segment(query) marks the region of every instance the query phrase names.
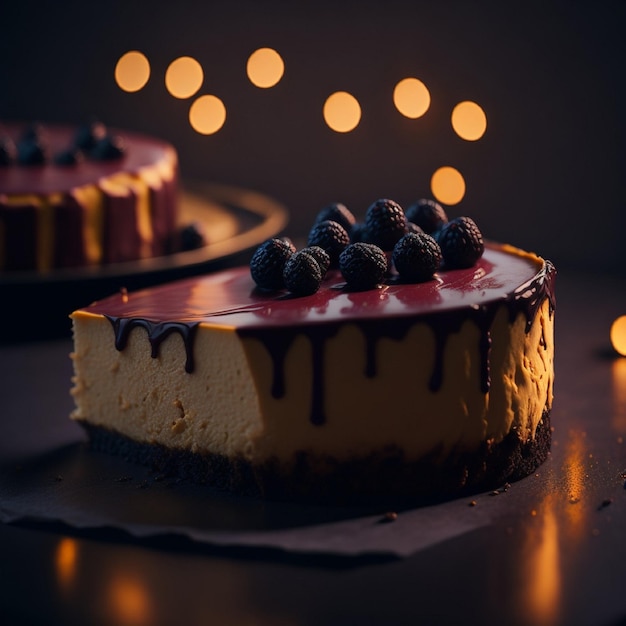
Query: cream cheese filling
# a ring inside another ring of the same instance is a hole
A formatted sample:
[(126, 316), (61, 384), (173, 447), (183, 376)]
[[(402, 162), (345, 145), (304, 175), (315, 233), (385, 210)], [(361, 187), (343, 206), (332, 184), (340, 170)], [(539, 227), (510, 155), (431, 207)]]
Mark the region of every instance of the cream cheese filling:
[(452, 449), (473, 450), (486, 441), (498, 442), (515, 430), (523, 441), (532, 439), (544, 409), (551, 406), (554, 370), (553, 317), (547, 299), (538, 311), (527, 333), (525, 316), (521, 312), (511, 324), (505, 304), (498, 310), (491, 325), (490, 386), (488, 393), (480, 391), (480, 330), (468, 319), (457, 332), (449, 334), (445, 347), (442, 385), (436, 392), (428, 389), (435, 356), (434, 333), (426, 323), (417, 321), (402, 341), (382, 338), (378, 347), (376, 376), (370, 378), (365, 371), (365, 339), (357, 325), (348, 323), (326, 342), (324, 372), (325, 423), (319, 426), (310, 420), (313, 388), (310, 340), (303, 334), (297, 337), (285, 357), (285, 394), (277, 399), (272, 394), (273, 360), (261, 341), (249, 337), (241, 339), (234, 328), (201, 324), (194, 343), (195, 369), (191, 374), (185, 371), (186, 350), (177, 332), (164, 339), (157, 357), (152, 359), (146, 331), (140, 327), (132, 330), (125, 350), (116, 351), (111, 323), (102, 316), (80, 311), (73, 314), (75, 343), (73, 395), (77, 404), (72, 418), (113, 429), (135, 440), (198, 452), (245, 458), (256, 464), (272, 459), (290, 462), (301, 450), (339, 460), (370, 455), (391, 446), (401, 448), (409, 461), (437, 451), (443, 459)]

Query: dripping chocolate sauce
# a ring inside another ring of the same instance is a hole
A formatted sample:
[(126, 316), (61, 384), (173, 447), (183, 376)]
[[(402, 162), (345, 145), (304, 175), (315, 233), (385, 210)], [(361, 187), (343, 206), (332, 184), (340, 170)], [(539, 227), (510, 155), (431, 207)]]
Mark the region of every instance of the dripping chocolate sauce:
[[(539, 308), (548, 299), (550, 318), (555, 309), (554, 279), (556, 271), (551, 261), (546, 261), (541, 271), (505, 299), (492, 301), (471, 309), (455, 309), (433, 314), (388, 318), (349, 320), (359, 328), (366, 341), (366, 359), (364, 374), (369, 378), (377, 375), (377, 352), (380, 341), (384, 338), (401, 341), (418, 321), (429, 325), (435, 335), (435, 355), (429, 387), (433, 393), (443, 385), (444, 353), (449, 336), (458, 332), (465, 321), (470, 318), (479, 329), (480, 379), (481, 392), (488, 393), (490, 386), (491, 325), (500, 306), (506, 306), (511, 324), (521, 312), (526, 318), (525, 333), (529, 332)], [(332, 322), (327, 324), (314, 324), (291, 327), (291, 332), (286, 332), (287, 326), (244, 327), (236, 329), (239, 335), (260, 340), (271, 357), (273, 365), (272, 397), (279, 398), (285, 396), (285, 363), (288, 352), (296, 337), (305, 335), (312, 346), (312, 402), (310, 419), (313, 424), (322, 425), (327, 420), (324, 411), (324, 356), (327, 343), (339, 330), (343, 323)], [(190, 373), (194, 370), (193, 344), (199, 322), (155, 322), (140, 318), (125, 318), (106, 315), (112, 325), (115, 335), (115, 347), (121, 351), (126, 347), (130, 331), (137, 326), (147, 330), (153, 359), (158, 356), (161, 343), (172, 333), (180, 333), (185, 346), (186, 356), (185, 370)], [(546, 348), (544, 337), (542, 344)]]

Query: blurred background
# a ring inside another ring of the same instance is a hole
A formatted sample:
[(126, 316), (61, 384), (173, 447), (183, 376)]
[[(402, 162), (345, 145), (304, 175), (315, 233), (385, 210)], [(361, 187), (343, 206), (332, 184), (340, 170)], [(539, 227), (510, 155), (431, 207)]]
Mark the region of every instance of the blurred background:
[[(61, 3), (4, 0), (0, 9), (0, 119), (77, 123), (96, 117), (108, 125), (140, 131), (166, 139), (178, 148), (183, 179), (212, 181), (258, 190), (286, 204), (291, 216), (287, 234), (304, 237), (316, 212), (329, 201), (342, 201), (359, 217), (377, 197), (393, 198), (404, 206), (421, 197), (433, 196), (432, 175), (444, 165), (462, 177), (465, 189), (446, 205), (449, 215), (473, 216), (486, 237), (519, 245), (552, 259), (559, 268), (624, 275), (626, 180), (626, 2), (544, 2), (540, 3), (466, 2), (255, 2), (251, 1), (175, 2), (68, 1)], [(165, 74), (172, 61), (184, 56), (194, 58), (202, 68), (201, 84), (191, 96), (173, 97), (166, 87)], [(272, 87), (256, 87), (245, 71), (251, 53), (266, 46), (279, 53), (285, 71)], [(325, 102), (334, 92), (348, 92), (358, 105), (358, 123), (349, 132), (333, 130), (323, 116)], [(117, 62), (129, 51), (140, 51), (150, 65), (149, 79), (139, 90), (125, 91), (114, 78)], [(192, 103), (208, 94), (220, 100), (226, 113), (225, 121), (215, 133), (198, 132), (189, 121)], [(394, 103), (394, 89), (405, 78), (417, 78), (428, 92), (428, 107), (419, 117), (406, 117)], [(450, 121), (456, 104), (467, 101), (477, 104), (487, 125), (478, 139), (462, 139)]]

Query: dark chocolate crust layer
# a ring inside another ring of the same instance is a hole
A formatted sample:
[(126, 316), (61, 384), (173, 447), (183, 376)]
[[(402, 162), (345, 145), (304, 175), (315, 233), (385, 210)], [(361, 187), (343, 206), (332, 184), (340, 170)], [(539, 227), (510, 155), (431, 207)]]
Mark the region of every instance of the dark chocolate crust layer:
[(333, 504), (385, 501), (397, 502), (404, 501), (432, 501), (497, 488), (508, 482), (516, 481), (534, 472), (548, 458), (551, 442), (550, 414), (546, 408), (532, 441), (523, 441), (514, 430), (502, 441), (496, 444), (485, 442), (477, 450), (452, 453), (442, 462), (436, 464), (437, 452), (416, 461), (406, 462), (400, 449), (387, 449), (367, 457), (342, 462), (301, 452), (293, 464), (287, 465), (272, 460), (256, 467), (241, 458), (232, 459), (219, 455), (193, 453), (187, 450), (173, 449), (162, 445), (137, 442), (112, 430), (80, 421), (87, 432), (92, 449), (120, 456), (130, 461), (151, 467), (161, 474), (176, 476), (229, 492), (274, 500), (300, 500)]

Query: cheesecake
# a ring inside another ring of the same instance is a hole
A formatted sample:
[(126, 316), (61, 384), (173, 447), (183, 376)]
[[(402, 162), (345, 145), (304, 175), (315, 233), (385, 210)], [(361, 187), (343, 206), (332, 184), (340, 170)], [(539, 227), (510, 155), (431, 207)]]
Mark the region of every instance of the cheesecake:
[(554, 264), (510, 245), (486, 242), (482, 256), (469, 267), (441, 269), (428, 280), (412, 283), (391, 278), (369, 289), (350, 289), (339, 269), (330, 267), (314, 294), (295, 296), (287, 291), (258, 289), (247, 265), (129, 293), (123, 291), (73, 312), (73, 419), (85, 429), (90, 447), (222, 490), (266, 498), (330, 502), (438, 498), (494, 488), (532, 473), (549, 455), (554, 376)]
[(178, 225), (178, 155), (174, 147), (165, 141), (138, 133), (108, 128), (99, 122), (81, 126), (0, 122), (0, 272), (36, 272), (42, 274), (59, 269), (106, 266), (110, 264), (132, 262), (169, 253), (176, 241)]

